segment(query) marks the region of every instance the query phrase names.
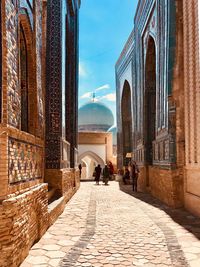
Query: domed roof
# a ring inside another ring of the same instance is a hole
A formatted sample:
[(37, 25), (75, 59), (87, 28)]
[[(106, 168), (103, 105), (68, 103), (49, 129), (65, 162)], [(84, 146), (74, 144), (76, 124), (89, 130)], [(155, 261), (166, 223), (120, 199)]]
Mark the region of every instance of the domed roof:
[(111, 132), (113, 136), (113, 145), (117, 145), (117, 127), (116, 126), (112, 126), (109, 130), (108, 128), (108, 132)]
[(86, 104), (79, 108), (78, 115), (78, 119), (79, 131), (101, 131), (106, 132), (114, 123), (114, 118), (112, 113), (110, 109), (103, 104), (98, 102), (90, 102)]

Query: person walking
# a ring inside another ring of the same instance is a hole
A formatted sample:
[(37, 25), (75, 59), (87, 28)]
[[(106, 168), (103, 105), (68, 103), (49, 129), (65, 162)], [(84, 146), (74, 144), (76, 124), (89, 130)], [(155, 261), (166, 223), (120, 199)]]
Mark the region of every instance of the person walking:
[(99, 163), (97, 167), (95, 167), (95, 180), (97, 185), (99, 185), (100, 176), (101, 174), (101, 170), (102, 170), (100, 165)]
[(133, 191), (137, 192), (137, 184), (139, 173), (139, 168), (136, 162), (137, 161), (131, 161), (130, 163), (131, 171), (131, 175), (133, 186)]
[(113, 165), (111, 161), (109, 161), (108, 165), (110, 177), (111, 180), (113, 180), (114, 169)]
[(106, 184), (104, 185), (108, 185), (109, 178), (110, 174), (109, 173), (109, 169), (107, 165), (106, 164), (103, 170), (103, 182)]
[(133, 191), (137, 192), (137, 185), (139, 173), (139, 168), (136, 162), (136, 161), (133, 162), (134, 166), (134, 171), (135, 173), (133, 181)]

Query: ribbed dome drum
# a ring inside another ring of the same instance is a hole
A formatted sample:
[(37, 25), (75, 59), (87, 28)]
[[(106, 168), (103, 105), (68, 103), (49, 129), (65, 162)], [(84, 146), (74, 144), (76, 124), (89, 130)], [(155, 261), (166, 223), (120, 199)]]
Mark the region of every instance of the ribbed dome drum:
[(91, 102), (86, 104), (81, 107), (80, 108), (78, 112), (78, 118), (79, 132), (90, 132), (88, 131), (97, 132), (106, 132), (114, 123), (114, 118), (112, 113), (110, 109), (103, 104), (98, 102)]

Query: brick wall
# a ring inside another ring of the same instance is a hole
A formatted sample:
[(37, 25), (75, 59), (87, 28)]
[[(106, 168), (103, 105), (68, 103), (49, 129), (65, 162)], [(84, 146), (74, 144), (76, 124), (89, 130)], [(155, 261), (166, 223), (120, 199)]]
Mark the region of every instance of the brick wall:
[(183, 0), (183, 15), (184, 37), (184, 84), (184, 88), (185, 98), (184, 102), (185, 116), (185, 181), (184, 185), (185, 207), (192, 212), (196, 214), (200, 215), (199, 209), (200, 201), (200, 131), (200, 83), (199, 48), (199, 18), (200, 14), (198, 14), (199, 6), (200, 4), (198, 0), (193, 0), (189, 1)]
[(53, 224), (57, 218), (63, 211), (65, 207), (65, 205), (79, 188), (80, 187), (80, 183), (79, 170), (77, 169), (66, 170), (62, 169), (64, 170), (46, 170), (45, 177), (48, 177), (48, 180), (49, 188), (53, 188), (55, 190), (54, 197), (58, 196), (57, 197), (58, 199), (53, 202), (49, 205), (49, 225)]
[[(7, 0), (1, 1), (2, 43), (2, 114), (0, 124), (0, 238), (0, 267), (7, 266), (14, 267), (19, 265), (27, 255), (30, 248), (45, 232), (47, 228), (57, 217), (63, 211), (66, 201), (69, 200), (79, 187), (79, 178), (76, 170), (67, 170), (52, 176), (52, 182), (60, 193), (62, 205), (55, 203), (55, 207), (50, 211), (48, 209), (48, 185), (44, 183), (44, 136), (45, 114), (44, 115), (45, 88), (46, 76), (45, 78), (46, 48), (46, 3), (41, 0), (29, 1), (18, 1)], [(27, 48), (27, 63), (28, 75), (24, 79), (28, 84), (27, 90), (28, 94), (27, 100), (28, 104), (28, 126), (23, 132), (21, 127), (22, 113), (21, 74), (20, 49), (20, 29), (23, 34), (24, 52)], [(34, 5), (34, 12), (30, 5)], [(51, 187), (51, 178), (49, 185)]]
[(172, 207), (179, 207), (183, 206), (183, 176), (178, 169), (176, 170), (168, 170), (160, 169), (156, 167), (149, 167), (149, 171), (150, 175), (149, 183), (151, 190), (152, 195), (159, 199), (163, 202)]
[[(41, 115), (44, 109), (42, 86), (41, 52), (42, 42), (41, 32), (42, 4), (41, 0), (36, 1), (35, 24), (32, 12), (26, 1), (16, 1), (6, 0), (1, 2), (1, 11), (3, 43), (2, 64), (2, 95), (3, 99), (2, 112), (2, 120), (0, 124), (0, 220), (0, 266), (19, 266), (20, 262), (26, 257), (29, 250), (33, 243), (43, 235), (47, 228), (49, 220), (48, 211), (48, 192), (47, 185), (43, 183), (44, 171), (44, 142), (42, 138), (38, 138), (36, 134), (43, 138), (42, 134), (38, 134), (35, 130), (39, 127), (41, 133), (43, 130), (43, 125), (38, 125), (39, 117), (39, 106)], [(21, 94), (20, 71), (20, 36), (19, 32), (20, 26), (24, 29), (27, 48), (29, 73), (28, 81), (29, 85), (28, 90), (29, 95), (28, 100), (32, 102), (29, 106), (29, 114), (28, 123), (29, 133), (21, 131)], [(21, 8), (29, 8), (28, 15), (20, 9)], [(37, 32), (33, 28), (37, 23)], [(37, 70), (35, 68), (37, 60)]]
[(56, 169), (52, 170), (46, 169), (45, 174), (45, 181), (48, 181), (49, 188), (53, 188), (56, 192), (57, 197), (61, 196), (65, 196), (70, 190), (74, 188), (78, 188), (80, 184), (78, 173), (80, 173), (76, 170), (72, 169), (64, 169), (58, 170)]
[(146, 167), (142, 167), (140, 168), (140, 172), (138, 180), (138, 190), (144, 192), (151, 192), (152, 195), (168, 205), (172, 207), (179, 207), (183, 206), (183, 174), (180, 169), (174, 170), (161, 169), (161, 168), (153, 166), (149, 166), (147, 171)]
[(0, 206), (0, 255), (1, 253), (0, 262), (1, 267), (7, 266), (11, 267), (18, 266), (27, 255), (28, 251), (35, 241), (39, 239), (45, 232), (48, 226), (48, 210), (47, 189), (47, 185), (42, 184), (42, 185), (30, 188), (19, 195), (15, 194), (10, 199), (4, 200)]

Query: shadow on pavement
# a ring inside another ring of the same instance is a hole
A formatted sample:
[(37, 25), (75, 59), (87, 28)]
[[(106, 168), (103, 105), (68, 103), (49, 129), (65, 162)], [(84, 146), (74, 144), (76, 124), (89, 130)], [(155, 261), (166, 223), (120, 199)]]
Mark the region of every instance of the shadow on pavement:
[(194, 235), (200, 240), (200, 218), (193, 215), (187, 211), (182, 208), (172, 208), (163, 203), (159, 200), (150, 195), (149, 193), (135, 192), (132, 191), (132, 186), (130, 185), (125, 185), (121, 182), (119, 182), (119, 186), (120, 190), (143, 202), (147, 203), (159, 209), (164, 211), (165, 213), (171, 217), (171, 219), (183, 227)]

